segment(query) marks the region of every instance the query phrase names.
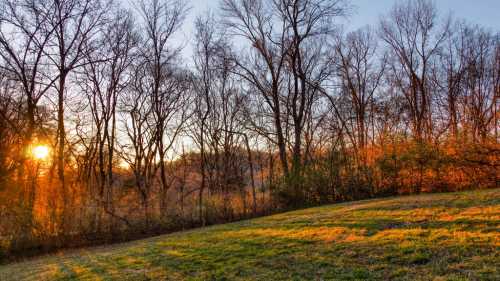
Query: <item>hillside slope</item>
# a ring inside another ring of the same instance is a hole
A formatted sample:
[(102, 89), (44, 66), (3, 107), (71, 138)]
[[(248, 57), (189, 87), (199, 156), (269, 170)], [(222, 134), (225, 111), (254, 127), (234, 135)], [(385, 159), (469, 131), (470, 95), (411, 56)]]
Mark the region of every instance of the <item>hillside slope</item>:
[(413, 196), (365, 201), (334, 205), (297, 211), (241, 222), (176, 233), (128, 243), (69, 252), (0, 267), (0, 280), (220, 280), (500, 280), (500, 190), (490, 190), (459, 193)]

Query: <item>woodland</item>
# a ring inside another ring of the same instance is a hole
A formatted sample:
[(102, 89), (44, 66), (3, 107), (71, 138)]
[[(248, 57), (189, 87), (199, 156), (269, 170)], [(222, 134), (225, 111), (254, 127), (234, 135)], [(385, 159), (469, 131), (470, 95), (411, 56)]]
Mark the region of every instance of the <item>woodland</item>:
[[(346, 0), (219, 0), (218, 9), (197, 16), (189, 42), (178, 39), (191, 7), (183, 0), (142, 0), (131, 3), (103, 0), (0, 0), (0, 259), (44, 253), (63, 248), (110, 243), (325, 204), (396, 195), (498, 188), (500, 180), (500, 30), (491, 30), (437, 9), (431, 0), (402, 0), (380, 18), (378, 24), (353, 30), (344, 22), (357, 10)], [(193, 56), (185, 56), (186, 45), (192, 46)]]

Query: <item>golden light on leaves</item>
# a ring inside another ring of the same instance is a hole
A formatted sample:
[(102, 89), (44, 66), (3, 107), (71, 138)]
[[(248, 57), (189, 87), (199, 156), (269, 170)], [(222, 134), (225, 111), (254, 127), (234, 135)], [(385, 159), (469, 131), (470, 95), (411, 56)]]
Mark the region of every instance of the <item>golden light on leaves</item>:
[(32, 155), (34, 159), (39, 160), (45, 160), (48, 156), (50, 152), (50, 151), (49, 147), (45, 145), (37, 145), (32, 148)]

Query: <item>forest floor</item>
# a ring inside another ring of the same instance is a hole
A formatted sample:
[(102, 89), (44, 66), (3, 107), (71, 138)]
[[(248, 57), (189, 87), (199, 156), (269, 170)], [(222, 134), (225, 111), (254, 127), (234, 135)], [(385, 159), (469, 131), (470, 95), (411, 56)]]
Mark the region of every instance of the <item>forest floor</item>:
[(468, 192), (397, 197), (338, 204), (290, 212), (236, 223), (214, 226), (121, 244), (69, 251), (8, 265), (0, 266), (0, 280), (233, 280), (500, 280), (500, 189)]

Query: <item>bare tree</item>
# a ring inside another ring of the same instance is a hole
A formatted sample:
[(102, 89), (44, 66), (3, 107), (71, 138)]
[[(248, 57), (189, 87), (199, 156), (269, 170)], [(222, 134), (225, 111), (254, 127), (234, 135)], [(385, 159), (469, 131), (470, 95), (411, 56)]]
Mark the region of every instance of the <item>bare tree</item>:
[(500, 40), (497, 35), (494, 35), (477, 26), (464, 26), (462, 34), (464, 43), (461, 54), (465, 70), (463, 82), (463, 105), (465, 134), (471, 136), (474, 142), (479, 140), (485, 141), (489, 133), (493, 131), (493, 126), (496, 116), (495, 111), (497, 107), (498, 93), (498, 62), (495, 53), (498, 47)]
[(444, 111), (448, 120), (443, 129), (444, 131), (449, 130), (454, 139), (458, 141), (459, 132), (460, 114), (459, 103), (463, 90), (462, 90), (465, 68), (463, 56), (461, 54), (464, 43), (463, 29), (459, 26), (458, 26), (452, 30), (452, 34), (443, 46), (442, 50), (439, 54), (439, 64), (433, 67), (433, 79), (434, 89), (440, 93), (437, 96), (438, 103)]
[(53, 65), (53, 72), (57, 79), (54, 85), (57, 93), (57, 165), (58, 177), (61, 188), (61, 197), (63, 198), (62, 217), (62, 222), (61, 224), (63, 231), (69, 218), (67, 212), (69, 196), (65, 180), (65, 145), (67, 142), (65, 124), (65, 102), (68, 85), (67, 84), (68, 78), (72, 71), (81, 67), (85, 64), (86, 53), (92, 51), (85, 46), (94, 46), (88, 43), (95, 39), (105, 19), (105, 14), (107, 7), (99, 0), (52, 0), (50, 6), (50, 21), (48, 25), (49, 30), (54, 30), (54, 34), (48, 44), (48, 48), (43, 50)]
[(133, 58), (137, 41), (136, 35), (133, 30), (133, 20), (130, 14), (122, 10), (118, 10), (113, 16), (113, 19), (103, 31), (98, 42), (98, 47), (92, 46), (86, 46), (86, 48), (95, 48), (99, 51), (86, 53), (85, 63), (82, 69), (81, 81), (82, 91), (87, 97), (86, 103), (90, 110), (95, 131), (91, 130), (94, 134), (90, 141), (86, 168), (90, 171), (84, 174), (91, 176), (96, 173), (95, 182), (91, 181), (92, 177), (88, 177), (82, 180), (88, 181), (92, 185), (97, 184), (97, 191), (95, 200), (100, 203), (105, 213), (114, 214), (112, 202), (113, 198), (112, 188), (113, 184), (113, 170), (116, 163), (114, 155), (116, 147), (115, 143), (117, 134), (116, 132), (117, 122), (116, 114), (119, 97), (125, 89), (130, 79), (129, 69)]
[(154, 178), (156, 171), (155, 158), (157, 154), (156, 137), (156, 125), (152, 116), (152, 109), (149, 97), (143, 94), (142, 87), (149, 77), (142, 65), (134, 66), (132, 75), (133, 79), (128, 89), (122, 98), (121, 105), (121, 111), (124, 115), (122, 119), (125, 135), (128, 137), (119, 144), (121, 158), (128, 164), (134, 176), (136, 189), (140, 199), (144, 214), (146, 228), (150, 226), (150, 197), (154, 184)]
[(159, 169), (161, 184), (161, 210), (165, 210), (166, 196), (169, 186), (166, 169), (167, 153), (172, 147), (176, 138), (183, 126), (187, 117), (186, 104), (186, 93), (188, 85), (188, 75), (178, 70), (175, 66), (180, 49), (171, 43), (172, 37), (181, 25), (185, 17), (187, 9), (183, 1), (174, 0), (168, 1), (150, 0), (152, 1), (141, 1), (138, 8), (145, 31), (144, 38), (144, 44), (141, 49), (141, 55), (144, 67), (149, 77), (141, 87), (142, 94), (151, 96), (152, 113), (156, 122), (155, 139), (159, 160)]
[(374, 100), (374, 96), (380, 85), (385, 69), (385, 65), (384, 58), (379, 56), (377, 52), (377, 42), (372, 31), (368, 27), (348, 34), (345, 38), (340, 37), (336, 39), (335, 48), (335, 54), (332, 62), (334, 63), (341, 87), (342, 91), (348, 95), (348, 99), (351, 106), (355, 122), (353, 128), (345, 128), (352, 131), (353, 140), (353, 145), (356, 151), (362, 151), (362, 163), (366, 166), (366, 147), (368, 143), (368, 119), (372, 109), (370, 106)]
[(381, 20), (380, 31), (380, 36), (390, 49), (393, 58), (389, 74), (392, 81), (406, 98), (414, 137), (419, 141), (431, 139), (432, 133), (432, 99), (430, 85), (431, 66), (445, 41), (450, 36), (450, 19), (440, 22), (436, 8), (433, 2), (428, 0), (406, 0), (395, 5), (388, 18)]
[(197, 18), (195, 26), (196, 30), (195, 36), (196, 40), (195, 57), (195, 73), (194, 90), (196, 95), (195, 102), (195, 113), (197, 129), (193, 134), (200, 147), (200, 167), (201, 181), (198, 194), (198, 219), (205, 225), (205, 217), (203, 211), (203, 196), (206, 189), (207, 181), (206, 129), (208, 116), (212, 111), (212, 102), (211, 95), (213, 91), (213, 81), (215, 77), (215, 72), (213, 64), (217, 51), (217, 45), (220, 38), (217, 38), (215, 20), (209, 15), (204, 18), (202, 17)]
[(234, 0), (223, 0), (222, 8), (225, 25), (237, 36), (245, 39), (251, 47), (249, 54), (245, 57), (241, 57), (235, 60), (241, 70), (237, 73), (249, 83), (262, 98), (268, 110), (272, 111), (273, 132), (266, 132), (258, 129), (278, 146), (283, 173), (288, 176), (289, 168), (286, 145), (286, 138), (283, 126), (283, 112), (281, 98), (282, 83), (286, 57), (289, 48), (285, 32), (286, 26), (285, 19), (279, 17), (277, 23), (272, 20), (275, 10), (274, 3), (264, 1)]
[[(26, 122), (17, 124), (10, 127), (19, 134), (22, 150), (42, 138), (39, 116), (39, 102), (53, 84), (57, 78), (53, 78), (47, 67), (47, 57), (44, 52), (55, 31), (50, 24), (53, 19), (49, 9), (54, 5), (49, 1), (20, 1), (2, 0), (0, 4), (3, 10), (0, 14), (0, 69), (3, 81), (8, 83), (3, 86), (15, 87), (21, 95), (17, 97), (23, 104), (19, 112)], [(20, 186), (26, 190), (25, 201), (27, 208), (26, 212), (31, 216), (34, 204), (36, 189), (36, 184), (30, 184), (34, 179), (32, 173), (25, 170), (26, 153), (20, 153), (17, 161), (13, 162), (18, 169), (19, 181)], [(11, 120), (6, 116), (0, 116), (5, 121)], [(13, 97), (3, 101), (11, 102)], [(22, 179), (26, 179), (26, 186)], [(24, 177), (27, 173), (28, 178)], [(11, 81), (7, 82), (6, 78)]]
[[(270, 114), (273, 126), (270, 132), (262, 128), (255, 128), (278, 146), (282, 169), (286, 178), (294, 177), (300, 178), (302, 162), (302, 141), (305, 122), (311, 112), (311, 107), (320, 85), (326, 77), (326, 68), (321, 67), (320, 58), (322, 51), (320, 42), (324, 37), (333, 31), (332, 19), (345, 14), (346, 8), (344, 1), (275, 1), (271, 2), (224, 0), (222, 6), (226, 26), (238, 36), (246, 39), (251, 47), (247, 57), (241, 57), (235, 60), (239, 67), (238, 75), (248, 82), (257, 93)], [(288, 146), (291, 146), (292, 165), (289, 167)], [(296, 180), (291, 180), (296, 192), (300, 193)]]

